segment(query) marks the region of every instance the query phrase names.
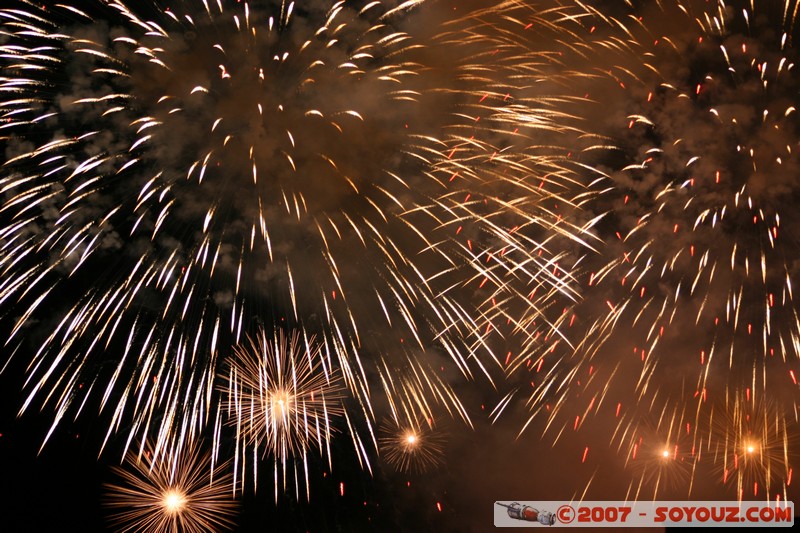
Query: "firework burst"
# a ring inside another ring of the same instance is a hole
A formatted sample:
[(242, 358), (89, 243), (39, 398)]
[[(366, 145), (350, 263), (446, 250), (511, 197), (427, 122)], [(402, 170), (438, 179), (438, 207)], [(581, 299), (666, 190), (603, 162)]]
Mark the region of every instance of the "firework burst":
[[(330, 466), (330, 441), (336, 430), (332, 421), (344, 417), (341, 379), (314, 338), (302, 338), (298, 330), (287, 336), (280, 330), (268, 336), (262, 328), (254, 338), (248, 338), (247, 343), (235, 347), (233, 357), (228, 360), (228, 371), (225, 380), (223, 404), (226, 412), (226, 424), (235, 428), (237, 445), (235, 471), (242, 470), (242, 484), (248, 449), (253, 451), (253, 478), (256, 483), (258, 456), (270, 455), (274, 461), (276, 499), (279, 487), (286, 487), (287, 466), (297, 476), (295, 459), (302, 463), (308, 498), (308, 450), (314, 446), (322, 454), (326, 454)], [(281, 472), (282, 482), (278, 479)]]
[(697, 464), (698, 457), (697, 450), (690, 431), (679, 416), (674, 416), (668, 421), (639, 416), (634, 423), (617, 426), (618, 434), (614, 436), (620, 439), (620, 449), (625, 451), (625, 464), (631, 473), (632, 479), (626, 496), (636, 501), (648, 496), (657, 501), (659, 494), (685, 493), (689, 494), (691, 490), (691, 483)]
[[(581, 136), (580, 120), (566, 111), (574, 100), (561, 94), (572, 73), (561, 73), (557, 51), (530, 52), (530, 46), (574, 36), (557, 24), (581, 5), (542, 11), (500, 3), (447, 21), (442, 31), (412, 35), (402, 29), (425, 3), (337, 2), (325, 9), (290, 2), (246, 3), (197, 1), (163, 3), (141, 12), (120, 1), (38, 8), (27, 2), (2, 11), (2, 139), (8, 156), (0, 174), (3, 279), (0, 294), (10, 345), (41, 338), (27, 367), (25, 411), (33, 402), (53, 407), (55, 424), (90, 407), (110, 417), (108, 439), (120, 427), (129, 428), (128, 442), (153, 436), (162, 448), (200, 433), (209, 422), (219, 346), (238, 345), (249, 326), (268, 307), (273, 318), (317, 335), (338, 366), (372, 433), (373, 398), (382, 396), (392, 403), (415, 401), (418, 413), (440, 404), (465, 421), (469, 418), (447, 379), (425, 377), (452, 365), (464, 376), (499, 377), (507, 337), (520, 336), (521, 351), (559, 342), (565, 317), (557, 303), (576, 300), (574, 261), (560, 247), (588, 248), (593, 220), (577, 215), (588, 198), (581, 165), (570, 158), (569, 140)], [(374, 371), (385, 377), (378, 386), (367, 379)]]
[[(628, 491), (638, 497), (652, 483), (655, 494), (688, 472), (691, 486), (703, 453), (735, 479), (739, 498), (757, 482), (767, 492), (785, 492), (792, 470), (763, 443), (791, 433), (782, 422), (796, 401), (800, 323), (791, 285), (797, 269), (797, 165), (796, 0), (772, 3), (672, 0), (652, 4), (589, 2), (495, 2), (485, 5), (390, 1), (291, 2), (163, 1), (144, 9), (120, 1), (99, 1), (43, 9), (24, 1), (0, 12), (0, 136), (7, 157), (0, 170), (0, 311), (10, 353), (27, 354), (24, 411), (38, 405), (55, 409), (55, 423), (92, 409), (109, 419), (107, 439), (125, 427), (127, 443), (152, 437), (158, 450), (179, 449), (212, 425), (218, 450), (222, 432), (235, 427), (237, 476), (269, 455), (275, 460), (275, 488), (307, 475), (310, 449), (327, 458), (335, 421), (342, 420), (361, 464), (369, 468), (370, 443), (402, 470), (415, 467), (419, 439), (400, 437), (404, 419), (416, 433), (439, 412), (472, 423), (457, 390), (477, 375), (499, 388), (514, 382), (493, 413), (497, 418), (517, 395), (529, 398), (530, 426), (539, 414), (557, 441), (595, 416), (612, 428), (609, 440), (632, 468), (648, 462)], [(755, 428), (734, 420), (730, 442), (715, 434), (711, 424), (744, 392), (756, 407), (769, 389), (779, 407)], [(225, 368), (224, 402), (215, 398), (221, 346), (239, 346)], [(260, 320), (270, 324), (275, 335), (244, 339)], [(380, 444), (373, 425), (387, 415), (395, 421)], [(356, 408), (336, 412), (344, 395)]]
[(415, 472), (420, 473), (436, 467), (442, 463), (444, 451), (444, 439), (441, 428), (438, 428), (424, 420), (411, 422), (398, 423), (392, 420), (386, 422), (381, 425), (378, 442), (380, 451), (386, 462), (400, 472)]
[[(584, 20), (588, 50), (603, 51), (589, 69), (607, 80), (604, 85), (594, 78), (585, 87), (590, 98), (602, 94), (603, 113), (595, 112), (597, 131), (617, 155), (599, 157), (610, 186), (592, 207), (605, 218), (597, 227), (606, 240), (604, 250), (591, 261), (583, 302), (573, 308), (582, 332), (574, 350), (549, 359), (515, 361), (513, 368), (534, 371), (538, 386), (530, 397), (531, 410), (548, 418), (547, 429), (561, 439), (569, 430), (579, 430), (594, 415), (615, 423), (614, 437), (629, 460), (638, 445), (652, 446), (655, 458), (661, 442), (686, 442), (674, 457), (688, 457), (693, 478), (702, 444), (708, 445), (715, 405), (746, 393), (756, 405), (768, 394), (783, 406), (794, 405), (796, 397), (798, 314), (791, 283), (797, 263), (796, 212), (796, 106), (795, 48), (797, 3), (693, 2), (674, 1), (641, 8), (619, 6), (632, 17), (598, 11)], [(655, 435), (650, 444), (640, 441), (643, 433)], [(645, 430), (655, 415), (657, 431)], [(770, 484), (782, 496), (783, 483)]]
[(731, 398), (729, 404), (715, 410), (711, 423), (707, 456), (711, 456), (724, 482), (734, 487), (740, 498), (769, 497), (778, 493), (782, 499), (787, 500), (787, 491), (791, 481), (793, 467), (798, 459), (796, 449), (798, 432), (796, 415), (792, 412), (786, 412), (784, 406), (768, 399), (755, 400), (744, 393)]
[(126, 457), (127, 465), (114, 468), (123, 483), (107, 485), (107, 505), (112, 511), (111, 519), (117, 531), (162, 532), (199, 532), (230, 530), (233, 526), (232, 519), (236, 512), (237, 505), (230, 493), (231, 473), (226, 471), (226, 464), (216, 468), (212, 475), (209, 469), (210, 454), (200, 454), (196, 448), (186, 449), (179, 453), (156, 457), (158, 453), (151, 447), (144, 447), (141, 453), (129, 452)]

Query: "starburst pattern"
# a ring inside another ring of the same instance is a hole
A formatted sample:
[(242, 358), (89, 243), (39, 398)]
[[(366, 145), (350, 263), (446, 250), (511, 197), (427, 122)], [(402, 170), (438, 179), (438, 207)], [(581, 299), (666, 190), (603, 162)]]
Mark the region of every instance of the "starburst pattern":
[(441, 429), (425, 420), (419, 420), (400, 422), (390, 420), (381, 425), (379, 437), (379, 448), (385, 461), (399, 471), (420, 473), (435, 467), (443, 462), (444, 446), (444, 437)]
[(113, 468), (120, 478), (120, 482), (107, 485), (107, 505), (112, 512), (111, 519), (116, 531), (159, 532), (192, 532), (225, 531), (233, 528), (237, 505), (230, 493), (231, 474), (224, 464), (215, 469), (211, 476), (210, 455), (201, 453), (198, 448), (186, 449), (176, 453), (158, 454), (151, 446), (145, 446), (140, 452), (132, 451), (126, 455), (126, 465)]
[[(235, 347), (233, 357), (229, 359), (223, 387), (226, 424), (235, 428), (236, 450), (236, 471), (244, 470), (249, 450), (253, 450), (253, 481), (257, 479), (258, 456), (269, 456), (274, 463), (276, 499), (279, 487), (286, 488), (286, 473), (291, 469), (297, 477), (295, 460), (301, 463), (305, 479), (307, 475), (309, 449), (316, 448), (319, 453), (326, 454), (330, 466), (330, 441), (336, 429), (334, 420), (344, 418), (343, 389), (338, 372), (332, 365), (330, 355), (322, 353), (322, 347), (312, 338), (303, 338), (298, 330), (287, 336), (281, 329), (269, 335), (262, 329), (245, 343)], [(278, 481), (280, 471), (283, 482)], [(245, 477), (242, 471), (242, 484)]]

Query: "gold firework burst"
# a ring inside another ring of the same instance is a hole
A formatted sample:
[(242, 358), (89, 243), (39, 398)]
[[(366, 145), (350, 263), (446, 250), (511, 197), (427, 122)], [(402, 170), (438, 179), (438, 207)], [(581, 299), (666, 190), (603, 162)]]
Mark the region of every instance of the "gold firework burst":
[(166, 532), (175, 533), (179, 532), (196, 533), (231, 530), (234, 524), (232, 519), (238, 504), (231, 498), (230, 487), (233, 475), (226, 471), (227, 464), (210, 467), (210, 454), (200, 452), (197, 447), (180, 450), (173, 454), (160, 455), (150, 446), (145, 446), (140, 454), (132, 450), (126, 456), (126, 465), (113, 468), (121, 479), (121, 483), (107, 484), (107, 505), (112, 511), (110, 518), (115, 530), (122, 532), (133, 531), (147, 533)]
[[(307, 477), (307, 452), (314, 446), (322, 453), (327, 453), (330, 463), (329, 442), (335, 431), (332, 421), (343, 414), (341, 378), (314, 338), (303, 335), (297, 330), (288, 336), (280, 329), (269, 335), (260, 328), (255, 338), (248, 336), (247, 342), (236, 346), (230, 360), (223, 393), (226, 397), (227, 425), (235, 427), (237, 444), (236, 471), (244, 470), (246, 450), (252, 450), (254, 455), (271, 455), (275, 459), (276, 497), (279, 484), (277, 479), (279, 470), (283, 473), (283, 485), (285, 489), (287, 468), (296, 459), (301, 460)], [(254, 482), (257, 476), (257, 461), (253, 459)]]
[(420, 473), (435, 467), (442, 463), (444, 450), (444, 439), (440, 429), (434, 426), (433, 421), (421, 420), (398, 422), (391, 420), (386, 422), (381, 426), (379, 440), (379, 447), (386, 461), (396, 469), (403, 472), (414, 471)]

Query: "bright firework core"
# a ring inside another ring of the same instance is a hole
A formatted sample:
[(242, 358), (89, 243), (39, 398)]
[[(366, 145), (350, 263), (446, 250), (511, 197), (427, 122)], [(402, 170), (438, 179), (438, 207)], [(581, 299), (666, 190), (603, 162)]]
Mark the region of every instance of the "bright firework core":
[(442, 462), (443, 446), (444, 442), (441, 430), (421, 419), (421, 421), (399, 424), (393, 421), (387, 421), (382, 424), (379, 434), (379, 448), (385, 461), (400, 471), (412, 471), (422, 472)]
[(173, 489), (171, 488), (162, 494), (162, 506), (167, 514), (173, 515), (178, 514), (184, 511), (186, 504), (186, 496), (184, 492), (177, 489)]
[(108, 496), (107, 505), (112, 512), (110, 516), (115, 531), (169, 532), (204, 533), (208, 531), (222, 531), (230, 528), (237, 506), (230, 493), (232, 479), (228, 462), (209, 469), (211, 458), (209, 454), (201, 453), (195, 448), (184, 449), (181, 454), (156, 456), (155, 450), (148, 444), (144, 444), (145, 453), (140, 457), (140, 450), (130, 450), (126, 456), (126, 465), (113, 468), (118, 475), (117, 482), (107, 485)]
[(273, 390), (268, 392), (270, 408), (269, 415), (271, 418), (271, 423), (277, 425), (290, 424), (290, 417), (292, 416), (297, 398), (293, 397), (291, 393), (282, 389)]

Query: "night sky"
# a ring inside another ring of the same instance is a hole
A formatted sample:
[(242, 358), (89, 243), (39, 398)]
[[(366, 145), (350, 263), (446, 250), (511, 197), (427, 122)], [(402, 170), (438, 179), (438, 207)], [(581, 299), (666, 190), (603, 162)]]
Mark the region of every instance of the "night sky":
[[(800, 270), (798, 66), (797, 0), (762, 2), (500, 0), (348, 1), (219, 1), (82, 2), (51, 9), (36, 1), (4, 1), (0, 6), (0, 335), (8, 339), (0, 352), (0, 453), (2, 532), (118, 530), (108, 504), (126, 452), (159, 444), (164, 458), (196, 446), (214, 453), (226, 474), (237, 464), (235, 531), (488, 531), (496, 502), (559, 500), (797, 500), (799, 317), (794, 295)], [(422, 440), (403, 453), (394, 430), (419, 427)], [(267, 429), (244, 429), (250, 408)], [(295, 332), (298, 349), (269, 343)]]

